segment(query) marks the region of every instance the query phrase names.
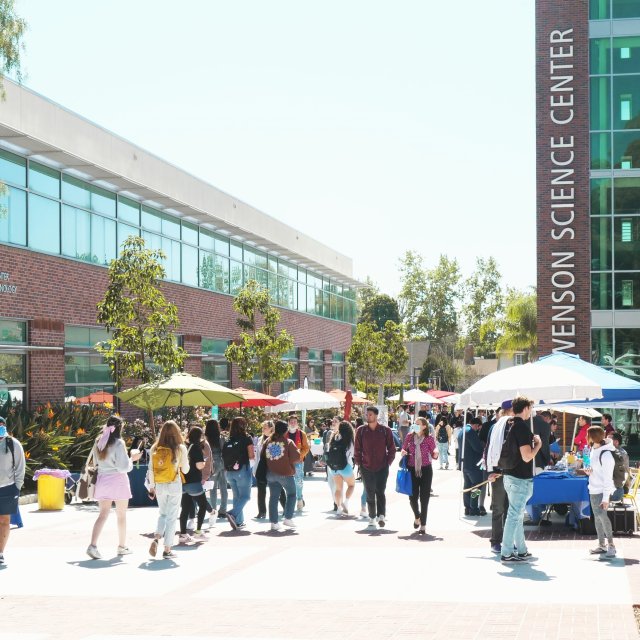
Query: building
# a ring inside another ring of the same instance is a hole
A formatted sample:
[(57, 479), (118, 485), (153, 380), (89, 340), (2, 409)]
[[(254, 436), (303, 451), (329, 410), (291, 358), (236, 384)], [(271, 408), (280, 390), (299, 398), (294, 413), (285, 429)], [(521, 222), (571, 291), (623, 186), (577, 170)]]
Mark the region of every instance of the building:
[[(179, 339), (189, 355), (185, 370), (226, 385), (237, 386), (242, 382), (223, 356), (227, 343), (237, 335), (232, 296), (251, 278), (268, 287), (275, 303), (281, 308), (281, 325), (294, 335), (296, 348), (287, 356), (296, 366), (292, 378), (284, 382), (284, 389), (298, 387), (306, 376), (313, 389), (345, 388), (345, 352), (349, 349), (355, 317), (355, 290), (351, 259), (343, 255), (35, 93), (6, 80), (6, 100), (0, 103), (0, 179), (7, 185), (0, 212), (0, 403), (11, 395), (33, 406), (45, 401), (60, 401), (69, 396), (82, 397), (93, 391), (113, 389), (107, 366), (93, 348), (106, 334), (96, 323), (96, 303), (102, 298), (107, 282), (107, 266), (129, 234), (142, 235), (149, 247), (162, 249), (166, 253), (164, 293), (179, 309)], [(255, 387), (260, 381), (244, 381)]]
[(565, 350), (634, 378), (640, 377), (640, 0), (536, 0), (537, 157), (538, 334), (540, 355)]

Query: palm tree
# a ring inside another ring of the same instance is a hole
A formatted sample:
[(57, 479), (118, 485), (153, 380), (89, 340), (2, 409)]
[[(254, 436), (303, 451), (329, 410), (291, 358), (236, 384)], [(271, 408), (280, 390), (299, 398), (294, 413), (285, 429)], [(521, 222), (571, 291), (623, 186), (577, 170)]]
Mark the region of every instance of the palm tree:
[(505, 311), (504, 332), (497, 340), (497, 350), (512, 354), (517, 351), (525, 351), (528, 355), (528, 361), (537, 360), (537, 296), (535, 290), (526, 292), (510, 289), (507, 295), (507, 302)]

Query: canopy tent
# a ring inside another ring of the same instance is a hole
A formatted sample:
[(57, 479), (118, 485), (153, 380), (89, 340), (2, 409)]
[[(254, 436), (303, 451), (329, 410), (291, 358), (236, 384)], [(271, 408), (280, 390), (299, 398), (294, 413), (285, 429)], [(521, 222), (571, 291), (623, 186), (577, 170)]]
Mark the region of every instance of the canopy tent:
[[(535, 367), (550, 366), (558, 367), (570, 372), (578, 373), (592, 380), (602, 387), (602, 397), (570, 403), (573, 405), (580, 406), (640, 409), (640, 383), (585, 361), (573, 354), (561, 353), (556, 353), (541, 358), (531, 366)], [(551, 404), (552, 400), (545, 400), (546, 404)]]
[[(425, 392), (418, 389), (411, 389), (403, 393), (403, 401), (407, 403), (437, 404), (444, 404), (446, 401), (437, 398)], [(388, 401), (400, 401), (400, 393), (387, 398)]]
[(427, 392), (431, 395), (446, 402), (448, 397), (458, 395), (453, 392), (431, 389)]
[(284, 401), (284, 404), (272, 407), (265, 407), (265, 413), (273, 413), (308, 410), (333, 408), (340, 409), (340, 401), (332, 395), (318, 390), (301, 388), (278, 395), (278, 398)]
[(603, 415), (594, 408), (583, 405), (569, 405), (565, 404), (557, 405), (556, 404), (550, 405), (543, 405), (536, 405), (535, 408), (538, 413), (545, 410), (549, 410), (553, 413), (567, 413), (579, 416), (587, 416), (593, 418), (599, 418)]
[(283, 404), (285, 402), (278, 398), (249, 389), (240, 387), (233, 389), (233, 392), (239, 394), (242, 398), (242, 400), (221, 404), (218, 406), (225, 408), (239, 408), (256, 407), (275, 406)]

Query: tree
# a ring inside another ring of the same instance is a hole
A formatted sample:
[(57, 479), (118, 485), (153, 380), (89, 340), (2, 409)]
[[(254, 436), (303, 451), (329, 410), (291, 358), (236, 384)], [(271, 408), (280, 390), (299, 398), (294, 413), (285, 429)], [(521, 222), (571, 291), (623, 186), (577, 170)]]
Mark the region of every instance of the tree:
[(14, 73), (17, 79), (21, 81), (21, 54), (23, 47), (22, 39), (27, 26), (25, 21), (16, 14), (14, 0), (0, 0), (0, 95), (4, 100), (5, 96), (3, 79), (6, 74)]
[(263, 392), (269, 394), (273, 382), (286, 380), (293, 372), (293, 365), (282, 360), (283, 356), (294, 347), (294, 339), (286, 330), (277, 328), (280, 318), (280, 312), (269, 304), (269, 291), (254, 280), (250, 280), (238, 293), (232, 306), (239, 316), (236, 321), (241, 330), (240, 337), (228, 346), (225, 353), (227, 360), (238, 365), (242, 379), (251, 380), (257, 375), (261, 381)]
[(484, 356), (495, 351), (504, 313), (504, 300), (501, 285), (501, 276), (494, 257), (486, 259), (479, 257), (476, 261), (476, 267), (473, 273), (464, 283), (464, 300), (462, 310), (462, 316), (464, 321), (466, 342), (474, 345), (476, 354)]
[(356, 290), (356, 299), (357, 317), (360, 318), (363, 308), (368, 304), (371, 299), (380, 293), (378, 285), (367, 275), (364, 282), (364, 286), (360, 287)]
[(365, 385), (365, 392), (369, 391), (369, 386), (377, 383), (381, 380), (387, 366), (385, 352), (385, 344), (382, 334), (376, 331), (374, 325), (370, 323), (359, 323), (356, 328), (349, 351), (347, 353), (347, 367), (349, 379), (353, 385), (362, 380)]
[(517, 351), (526, 351), (529, 361), (535, 360), (537, 356), (537, 297), (535, 289), (528, 291), (521, 291), (510, 288), (507, 294), (503, 335), (497, 339), (497, 349), (512, 354)]
[(124, 379), (132, 378), (146, 383), (182, 367), (187, 354), (175, 341), (175, 330), (179, 324), (177, 307), (166, 300), (159, 286), (166, 273), (161, 261), (166, 257), (162, 251), (146, 249), (142, 237), (129, 236), (122, 246), (120, 256), (112, 261), (109, 267), (109, 284), (102, 301), (97, 304), (97, 320), (111, 332), (109, 340), (96, 345), (96, 350), (102, 354), (109, 364), (114, 381), (119, 386)]
[(396, 324), (400, 324), (400, 316), (396, 300), (385, 294), (377, 294), (368, 298), (363, 307), (358, 322), (371, 323), (375, 325), (377, 331), (383, 331), (387, 321), (391, 321)]
[(405, 346), (405, 336), (404, 329), (402, 325), (391, 320), (387, 320), (381, 333), (384, 344), (383, 350), (384, 360), (384, 371), (389, 377), (389, 382), (392, 383), (393, 376), (404, 372), (409, 356), (408, 352)]
[(441, 390), (455, 391), (455, 385), (461, 380), (463, 373), (461, 369), (450, 356), (443, 352), (434, 351), (426, 358), (421, 370), (419, 378), (420, 382), (426, 383), (435, 378), (439, 378)]

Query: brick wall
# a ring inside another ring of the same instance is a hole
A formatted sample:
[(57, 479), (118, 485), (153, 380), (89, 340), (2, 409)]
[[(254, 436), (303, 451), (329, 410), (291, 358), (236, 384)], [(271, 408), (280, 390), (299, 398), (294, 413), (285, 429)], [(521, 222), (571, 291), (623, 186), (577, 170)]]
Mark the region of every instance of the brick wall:
[[(102, 299), (108, 280), (105, 268), (21, 249), (0, 245), (0, 270), (9, 272), (11, 284), (17, 286), (17, 294), (3, 294), (0, 317), (29, 320), (29, 344), (42, 346), (64, 346), (64, 325), (72, 324), (96, 326), (96, 305)], [(233, 297), (171, 283), (162, 283), (165, 296), (178, 306), (180, 325), (178, 332), (183, 334), (186, 352), (197, 355), (201, 352), (201, 337), (232, 339), (237, 336), (236, 315), (232, 307)], [(308, 347), (344, 352), (350, 347), (352, 331), (350, 325), (326, 319), (281, 309), (281, 327), (286, 328), (294, 337), (295, 345), (301, 349), (301, 360), (306, 357)], [(30, 352), (29, 361), (28, 391), (31, 405), (50, 400), (61, 400), (64, 396), (64, 357), (61, 351)], [(196, 375), (201, 374), (201, 359), (196, 357), (186, 361), (185, 370)], [(232, 366), (232, 386), (238, 386), (240, 382), (237, 367)], [(301, 362), (301, 381), (307, 374), (305, 363)], [(330, 386), (330, 377), (325, 383)]]
[[(536, 41), (537, 233), (538, 344), (540, 356), (560, 348), (588, 359), (590, 355), (590, 230), (589, 207), (589, 112), (588, 43), (588, 2), (581, 0), (536, 0)], [(556, 146), (558, 162), (567, 162), (573, 152), (573, 160), (569, 166), (574, 169), (573, 185), (561, 184), (552, 185), (552, 169), (562, 169), (551, 160), (551, 140), (558, 144), (562, 138), (567, 142), (573, 136), (572, 148)], [(558, 87), (558, 82), (551, 79), (551, 48), (550, 35), (555, 29), (563, 32), (573, 29), (566, 37), (557, 36), (553, 51), (555, 64), (573, 63), (573, 69), (556, 69), (555, 76), (570, 75), (574, 78), (567, 85)], [(551, 253), (574, 254), (558, 265), (559, 256), (553, 257)], [(551, 206), (572, 203), (573, 219), (569, 222), (571, 209)], [(573, 198), (564, 200), (558, 196), (568, 195), (570, 187), (574, 188)], [(573, 119), (565, 124), (569, 108), (573, 109)], [(551, 116), (550, 109), (555, 109), (555, 123)], [(553, 309), (553, 305), (575, 309)], [(571, 57), (563, 55), (569, 53), (569, 46), (573, 47)], [(556, 221), (552, 221), (552, 211), (556, 212)], [(557, 42), (571, 37), (572, 42)], [(556, 105), (551, 105), (552, 95)]]

